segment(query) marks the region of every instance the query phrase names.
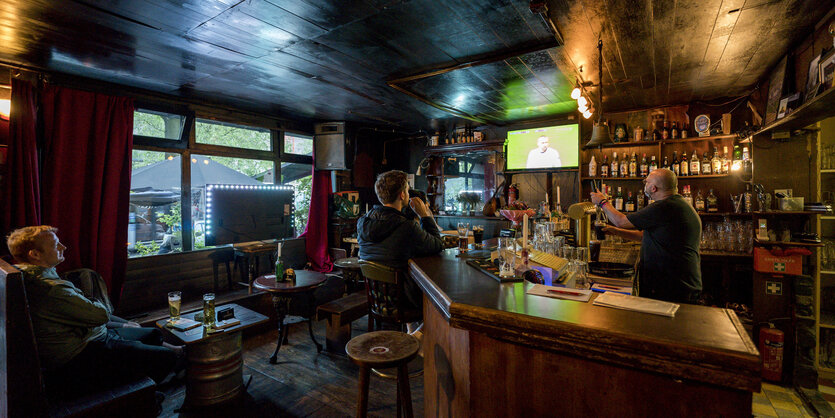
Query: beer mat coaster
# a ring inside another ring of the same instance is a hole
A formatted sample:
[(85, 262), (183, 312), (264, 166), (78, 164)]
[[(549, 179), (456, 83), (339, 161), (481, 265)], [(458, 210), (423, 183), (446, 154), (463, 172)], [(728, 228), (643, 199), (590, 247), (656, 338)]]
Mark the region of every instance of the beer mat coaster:
[(502, 283), (511, 282), (518, 282), (524, 280), (520, 277), (515, 276), (507, 277), (503, 277), (499, 276), (499, 270), (497, 266), (493, 263), (488, 260), (482, 259), (471, 259), (466, 261), (467, 264), (479, 270), (483, 273), (492, 278)]
[(582, 302), (588, 302), (591, 297), (592, 291), (591, 289), (576, 289), (565, 287), (556, 287), (539, 284), (535, 284), (525, 292), (527, 293), (525, 294), (554, 298), (570, 300)]
[(201, 325), (201, 323), (190, 319), (182, 317), (175, 321), (170, 320), (166, 323), (166, 327), (174, 329), (180, 331), (185, 331), (197, 327)]
[(231, 318), (231, 319), (216, 322), (215, 327), (216, 328), (221, 329), (225, 329), (240, 324), (240, 320), (239, 320), (235, 318)]

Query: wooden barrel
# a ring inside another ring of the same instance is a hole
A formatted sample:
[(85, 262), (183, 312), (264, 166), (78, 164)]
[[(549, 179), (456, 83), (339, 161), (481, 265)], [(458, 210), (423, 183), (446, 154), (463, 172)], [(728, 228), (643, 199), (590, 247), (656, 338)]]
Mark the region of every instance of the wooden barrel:
[(188, 365), (186, 401), (189, 405), (198, 406), (211, 405), (229, 401), (240, 394), (243, 386), (242, 365), (242, 334), (239, 330), (217, 335), (203, 342), (187, 346)]

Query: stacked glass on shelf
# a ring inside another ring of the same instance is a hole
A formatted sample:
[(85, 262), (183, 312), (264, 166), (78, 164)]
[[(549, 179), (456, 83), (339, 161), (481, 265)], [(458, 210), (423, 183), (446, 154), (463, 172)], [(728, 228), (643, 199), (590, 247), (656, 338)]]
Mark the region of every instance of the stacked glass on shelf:
[(821, 169), (835, 169), (835, 145), (826, 146), (822, 147), (821, 158)]
[(703, 225), (700, 245), (700, 249), (704, 251), (712, 251), (747, 254), (752, 252), (754, 236), (754, 224), (752, 220), (732, 220), (725, 218), (723, 222), (705, 222)]
[(539, 251), (559, 257), (567, 259), (569, 262), (567, 273), (573, 273), (572, 278), (565, 286), (581, 289), (588, 289), (590, 285), (588, 278), (588, 255), (587, 248), (565, 245), (565, 237), (553, 234), (558, 225), (553, 222), (539, 222), (535, 224), (532, 242), (533, 249)]
[(835, 272), (835, 239), (824, 239), (823, 242), (824, 247), (820, 249), (821, 259), (821, 269), (828, 272)]

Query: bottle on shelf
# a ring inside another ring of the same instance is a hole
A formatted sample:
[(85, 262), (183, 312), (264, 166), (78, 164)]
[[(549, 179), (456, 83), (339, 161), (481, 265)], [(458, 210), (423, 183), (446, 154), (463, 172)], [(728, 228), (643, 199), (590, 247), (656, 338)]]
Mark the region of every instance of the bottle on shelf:
[(684, 189), (684, 193), (682, 197), (684, 198), (684, 199), (689, 205), (694, 206), (694, 203), (693, 198), (690, 191), (690, 186), (685, 184)]
[(633, 152), (629, 161), (628, 170), (628, 176), (631, 177), (637, 177), (638, 173), (638, 163), (635, 152)]
[(680, 176), (688, 176), (690, 172), (690, 164), (687, 157), (686, 152), (687, 151), (683, 151), (681, 157), (679, 166)]
[(696, 211), (699, 212), (704, 212), (706, 209), (706, 204), (705, 199), (702, 195), (701, 191), (698, 191), (696, 197), (695, 196), (694, 206)]
[(622, 192), (622, 188), (618, 185), (617, 191), (614, 198), (615, 205), (614, 205), (616, 210), (623, 212), (624, 210), (624, 201)]
[(698, 156), (696, 150), (694, 150), (690, 160), (689, 175), (694, 176), (696, 176), (700, 174), (701, 164)]
[(620, 173), (619, 170), (620, 164), (618, 159), (617, 152), (613, 152), (613, 157), (610, 168), (610, 176), (613, 177), (618, 177)]
[(608, 156), (604, 155), (603, 160), (600, 167), (601, 177), (609, 177), (609, 171), (610, 167), (609, 165)]
[(669, 123), (666, 119), (663, 124), (663, 127), (661, 131), (661, 138), (662, 140), (666, 140), (670, 139), (670, 134)]
[(708, 152), (705, 152), (703, 155), (701, 167), (701, 174), (704, 175), (708, 175), (712, 174), (712, 164), (711, 160), (708, 156)]
[(651, 140), (656, 142), (661, 140), (661, 135), (662, 137), (661, 131), (656, 127), (658, 126), (654, 126), (653, 128)]
[(664, 158), (661, 168), (667, 169), (671, 169), (671, 164), (670, 166), (669, 160), (667, 156), (664, 156)]
[(728, 150), (727, 146), (723, 146), (723, 154), (721, 158), (721, 163), (722, 167), (721, 172), (723, 174), (728, 174), (730, 171), (730, 160), (728, 156)]
[(643, 192), (642, 190), (636, 193), (636, 208), (635, 206), (636, 211), (642, 210), (644, 206), (645, 208), (645, 197)]
[(595, 156), (592, 156), (589, 165), (589, 171), (588, 173), (589, 177), (596, 177), (597, 175), (597, 164), (595, 160)]
[(751, 181), (753, 174), (753, 163), (748, 150), (747, 146), (743, 147), (742, 156), (743, 159), (742, 164), (742, 174), (741, 178), (745, 181)]
[(685, 122), (683, 125), (681, 130), (680, 131), (680, 135), (681, 139), (685, 139), (688, 138), (689, 134), (689, 123)]
[(713, 189), (710, 189), (710, 191), (706, 199), (706, 204), (707, 212), (714, 212), (712, 213), (718, 212), (718, 199), (716, 195), (714, 194)]
[(718, 151), (717, 147), (714, 147), (713, 154), (711, 161), (712, 170), (712, 174), (722, 174), (722, 162), (720, 157)]
[(751, 213), (753, 204), (752, 199), (751, 185), (747, 183), (745, 186), (745, 192), (743, 193), (743, 197), (744, 213)]
[(733, 156), (731, 168), (733, 171), (737, 171), (741, 170), (742, 166), (742, 153), (741, 149), (738, 144), (735, 144), (733, 150)]
[(674, 139), (679, 139), (680, 135), (680, 131), (678, 127), (677, 122), (673, 122), (672, 125), (671, 131), (670, 133), (671, 139), (676, 140)]
[(620, 163), (620, 170), (619, 177), (624, 177), (624, 178), (629, 176), (629, 159), (626, 152), (625, 151), (622, 155), (622, 159)]
[(648, 169), (647, 175), (652, 172), (659, 168), (656, 160), (656, 156), (654, 154), (652, 157), (651, 155), (651, 160), (649, 164)]
[(629, 191), (625, 206), (625, 212), (634, 212), (635, 210), (636, 203), (634, 199), (633, 192)]

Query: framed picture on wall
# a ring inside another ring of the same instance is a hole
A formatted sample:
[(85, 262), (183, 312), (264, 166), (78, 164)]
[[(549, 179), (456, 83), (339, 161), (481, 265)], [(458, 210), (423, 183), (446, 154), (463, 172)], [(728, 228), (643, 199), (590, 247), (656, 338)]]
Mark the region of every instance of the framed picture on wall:
[(787, 64), (787, 58), (785, 55), (773, 69), (769, 78), (769, 84), (764, 122), (766, 125), (777, 119), (779, 103), (783, 93), (783, 87)]
[(821, 58), (819, 66), (819, 72), (820, 82), (823, 87), (823, 91), (833, 86), (833, 80), (835, 80), (835, 48)]
[(816, 56), (809, 64), (807, 80), (806, 85), (804, 102), (807, 102), (815, 97), (817, 93), (818, 87), (820, 85), (819, 76), (819, 68), (820, 60), (824, 52)]
[(777, 114), (777, 119), (781, 119), (782, 118), (786, 115), (789, 98), (787, 96), (786, 98), (782, 98), (779, 103)]

